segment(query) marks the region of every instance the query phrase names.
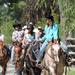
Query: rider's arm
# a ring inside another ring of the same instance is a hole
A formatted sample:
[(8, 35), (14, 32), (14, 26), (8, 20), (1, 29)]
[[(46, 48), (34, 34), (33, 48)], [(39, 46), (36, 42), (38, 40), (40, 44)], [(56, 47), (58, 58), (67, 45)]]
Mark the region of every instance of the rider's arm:
[(15, 30), (12, 34), (12, 41), (16, 41), (18, 36), (17, 37), (17, 32)]
[[(53, 27), (47, 36), (47, 39), (46, 39), (49, 43), (53, 43), (54, 44), (58, 43), (58, 39), (57, 41), (58, 37), (58, 27), (55, 23), (53, 26)], [(52, 40), (53, 38), (53, 42)]]
[(45, 26), (44, 31), (44, 35), (41, 39), (41, 41), (45, 41), (47, 36), (46, 35), (47, 30), (47, 26)]
[(55, 24), (53, 30), (53, 37), (55, 45), (57, 42), (58, 44), (58, 26), (59, 25)]

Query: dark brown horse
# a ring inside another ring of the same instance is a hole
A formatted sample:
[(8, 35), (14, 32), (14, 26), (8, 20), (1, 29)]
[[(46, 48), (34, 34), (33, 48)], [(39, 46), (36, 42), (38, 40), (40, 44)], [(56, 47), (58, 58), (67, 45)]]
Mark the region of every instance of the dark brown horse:
[(1, 40), (0, 42), (0, 64), (2, 67), (2, 75), (5, 75), (7, 66), (7, 61), (8, 63), (9, 58), (7, 54), (7, 52), (4, 46), (4, 44)]
[(36, 45), (38, 43), (34, 42), (29, 46), (29, 48), (27, 50), (26, 55), (25, 59), (26, 57), (26, 74), (29, 75), (40, 75), (41, 73), (41, 69), (37, 66), (36, 65), (36, 61), (35, 63), (36, 57), (34, 52), (37, 50)]
[(14, 44), (14, 48), (15, 60), (15, 75), (22, 75), (23, 65), (24, 65), (23, 60), (23, 58), (21, 58), (22, 52), (22, 44), (20, 42), (16, 41)]

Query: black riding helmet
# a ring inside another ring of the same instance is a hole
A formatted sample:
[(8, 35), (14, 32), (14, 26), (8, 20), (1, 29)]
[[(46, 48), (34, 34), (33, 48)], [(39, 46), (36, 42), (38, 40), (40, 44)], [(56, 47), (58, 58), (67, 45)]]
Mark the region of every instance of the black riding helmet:
[(13, 25), (13, 28), (17, 28), (15, 27), (20, 28), (21, 28), (21, 23), (17, 23)]
[(27, 27), (27, 29), (32, 29), (33, 31), (34, 27), (33, 24), (29, 24)]
[(46, 16), (47, 19), (51, 19), (52, 22), (54, 22), (54, 17), (51, 15)]

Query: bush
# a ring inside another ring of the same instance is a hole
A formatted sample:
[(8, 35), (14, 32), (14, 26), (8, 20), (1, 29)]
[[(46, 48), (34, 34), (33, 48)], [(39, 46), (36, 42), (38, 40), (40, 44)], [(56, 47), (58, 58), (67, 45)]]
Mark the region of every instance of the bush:
[(5, 43), (8, 43), (6, 44), (11, 43), (11, 37), (13, 29), (12, 27), (13, 23), (12, 19), (10, 18), (12, 17), (8, 17), (6, 22), (3, 23), (5, 24), (1, 26), (1, 30), (2, 32), (5, 36)]

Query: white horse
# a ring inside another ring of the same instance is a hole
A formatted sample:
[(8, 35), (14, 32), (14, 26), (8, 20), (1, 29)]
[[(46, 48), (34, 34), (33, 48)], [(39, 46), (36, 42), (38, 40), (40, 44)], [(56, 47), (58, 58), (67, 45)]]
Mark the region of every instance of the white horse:
[(64, 65), (65, 65), (64, 61), (65, 57), (64, 58), (63, 52), (59, 45), (57, 44), (50, 46), (49, 44), (46, 50), (45, 55), (43, 60), (43, 64), (44, 68), (43, 67), (42, 74), (45, 75), (62, 75), (64, 71)]

